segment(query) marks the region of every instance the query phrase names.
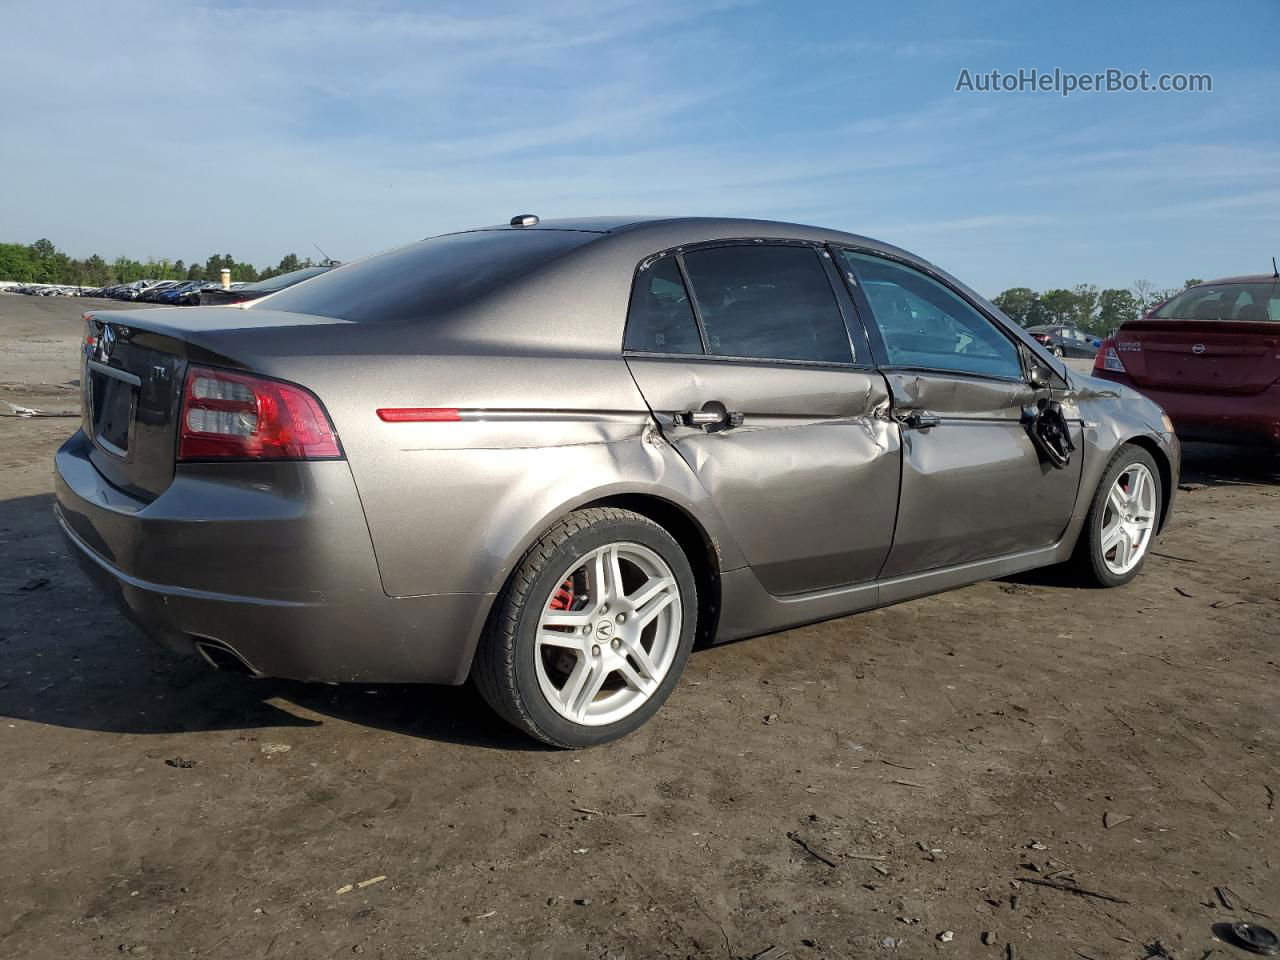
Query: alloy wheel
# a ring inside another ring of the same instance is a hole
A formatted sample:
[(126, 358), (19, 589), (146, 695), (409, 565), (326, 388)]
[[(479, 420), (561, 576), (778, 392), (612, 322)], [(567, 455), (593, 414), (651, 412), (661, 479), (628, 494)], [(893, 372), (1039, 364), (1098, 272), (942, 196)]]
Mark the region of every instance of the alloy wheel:
[(578, 559), (554, 581), (557, 585), (542, 607), (536, 635), (535, 664), (539, 686), (549, 705), (561, 716), (577, 724), (595, 726), (613, 723), (630, 715), (652, 697), (674, 662), (680, 643), (683, 613), (679, 587), (674, 573), (658, 553), (635, 542), (605, 544)]
[(1154, 530), (1156, 515), (1156, 484), (1149, 468), (1141, 463), (1132, 463), (1119, 473), (1108, 494), (1102, 521), (1101, 549), (1103, 560), (1108, 570), (1115, 575), (1125, 575), (1140, 562), (1148, 549)]

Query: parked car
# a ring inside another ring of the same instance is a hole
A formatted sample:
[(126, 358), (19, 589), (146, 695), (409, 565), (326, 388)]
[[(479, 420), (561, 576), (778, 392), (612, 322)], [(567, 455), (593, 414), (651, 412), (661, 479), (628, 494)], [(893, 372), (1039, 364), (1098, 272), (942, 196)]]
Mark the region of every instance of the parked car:
[(1136, 388), (1164, 407), (1182, 439), (1231, 444), (1269, 447), (1280, 451), (1280, 276), (1262, 274), (1221, 279), (1193, 286), (1156, 306), (1141, 320), (1126, 322), (1102, 346), (1095, 363), (1095, 376)]
[(1029, 333), (1058, 357), (1091, 358), (1095, 356), (1101, 340), (1077, 328), (1060, 325), (1040, 325), (1027, 328)]
[(333, 262), (318, 266), (308, 267), (282, 274), (257, 282), (233, 285), (232, 289), (226, 290), (219, 286), (212, 286), (200, 291), (200, 305), (226, 305), (255, 300), (327, 272), (338, 264)]
[(73, 296), (77, 293), (77, 288), (73, 286), (38, 283), (16, 285), (12, 288), (12, 292), (19, 293), (31, 296), (48, 297)]
[(165, 303), (167, 294), (186, 281), (164, 280), (163, 281), (153, 282), (140, 293), (137, 299), (148, 303)]
[(972, 289), (917, 256), (861, 236), (785, 223), (695, 218), (555, 221), (520, 216), (508, 226), (437, 236), (341, 267), (234, 312), (213, 308), (88, 313), (83, 370), (84, 422), (56, 454), (57, 519), (82, 567), (156, 640), (228, 670), (308, 680), (475, 682), (488, 703), (520, 730), (562, 748), (602, 743), (630, 732), (655, 713), (673, 688), (693, 645), (772, 632), (1050, 564), (1071, 563), (1087, 582), (1117, 586), (1136, 576), (1171, 508), (1180, 447), (1157, 405), (1137, 392), (1075, 373)]
[(185, 281), (181, 282), (175, 282), (163, 289), (157, 288), (149, 293), (148, 300), (165, 305), (193, 305), (198, 304), (200, 288), (205, 285), (203, 281)]
[(111, 298), (125, 300), (137, 300), (145, 291), (158, 282), (153, 280), (139, 280), (120, 284), (112, 288), (108, 288), (106, 292)]

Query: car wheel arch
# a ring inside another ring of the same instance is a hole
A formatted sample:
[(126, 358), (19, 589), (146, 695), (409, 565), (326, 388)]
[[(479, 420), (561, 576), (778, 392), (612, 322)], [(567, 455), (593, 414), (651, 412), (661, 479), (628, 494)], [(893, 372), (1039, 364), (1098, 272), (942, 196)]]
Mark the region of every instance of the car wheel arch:
[(655, 522), (674, 538), (683, 550), (693, 570), (698, 592), (698, 620), (695, 636), (695, 645), (705, 645), (714, 641), (719, 619), (721, 595), (720, 575), (721, 559), (716, 543), (704, 526), (693, 514), (672, 500), (650, 493), (624, 494), (604, 497), (584, 504), (579, 508), (602, 507), (616, 507), (637, 513)]
[(694, 570), (699, 593), (699, 618), (695, 641), (704, 644), (715, 636), (720, 610), (720, 575), (727, 569), (726, 562), (732, 564), (734, 546), (725, 543), (712, 532), (714, 519), (700, 516), (696, 505), (671, 496), (668, 489), (657, 490), (626, 485), (583, 492), (540, 517), (508, 552), (502, 564), (496, 568), (488, 593), (490, 602), (468, 641), (464, 662), (469, 669), (479, 634), (503, 588), (527, 551), (548, 530), (570, 513), (584, 508), (611, 506), (631, 510), (652, 520), (671, 534), (685, 552)]

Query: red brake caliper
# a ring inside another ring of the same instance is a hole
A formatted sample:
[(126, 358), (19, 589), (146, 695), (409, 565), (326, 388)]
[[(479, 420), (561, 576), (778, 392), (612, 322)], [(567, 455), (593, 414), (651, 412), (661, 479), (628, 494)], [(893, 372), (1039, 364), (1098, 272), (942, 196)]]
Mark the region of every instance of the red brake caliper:
[[(572, 607), (576, 599), (574, 588), (574, 574), (571, 573), (553, 594), (549, 604), (549, 609), (559, 611), (567, 611)], [(569, 651), (563, 651), (556, 657), (555, 665), (567, 677), (572, 671), (576, 665), (576, 659)]]
[(575, 598), (574, 589), (574, 579), (571, 573), (554, 593), (549, 605), (549, 609), (564, 611), (570, 608)]

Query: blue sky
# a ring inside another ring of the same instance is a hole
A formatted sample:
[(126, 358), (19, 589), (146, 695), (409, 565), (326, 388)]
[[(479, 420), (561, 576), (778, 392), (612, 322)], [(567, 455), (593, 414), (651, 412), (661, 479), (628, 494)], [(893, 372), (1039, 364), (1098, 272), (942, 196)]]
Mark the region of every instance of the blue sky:
[[(544, 217), (638, 212), (754, 216), (803, 221), (865, 233), (921, 253), (989, 295), (1009, 286), (1180, 284), (1184, 278), (1260, 271), (1280, 249), (1280, 3), (1270, 0), (1216, 3), (792, 3), (638, 0), (442, 4), (89, 2), (8, 5), (0, 61), (0, 241), (48, 238), (73, 254), (198, 257), (221, 251), (261, 264), (320, 246), (345, 260), (415, 238), (534, 212)], [(1019, 67), (1087, 73), (1107, 69), (1212, 73), (1213, 93), (956, 93), (959, 70), (1015, 72)]]

